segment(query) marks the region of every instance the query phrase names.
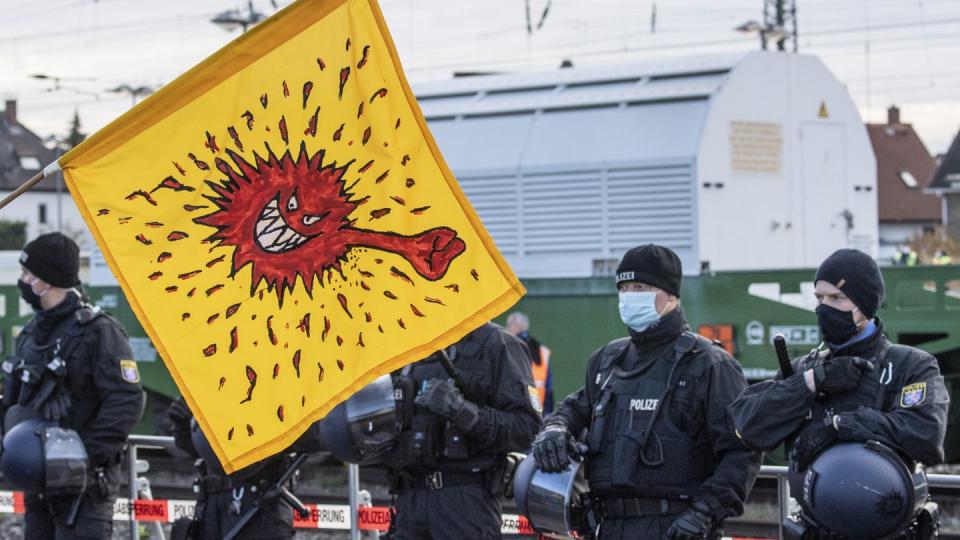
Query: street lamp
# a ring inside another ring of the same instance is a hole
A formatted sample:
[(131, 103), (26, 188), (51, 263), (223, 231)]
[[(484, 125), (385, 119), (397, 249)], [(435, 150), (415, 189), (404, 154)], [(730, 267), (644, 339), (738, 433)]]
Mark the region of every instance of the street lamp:
[(119, 86), (106, 90), (113, 93), (125, 93), (131, 96), (132, 101), (132, 105), (136, 105), (138, 98), (151, 94), (154, 90), (152, 87), (145, 86), (134, 87), (126, 83), (118, 85)]
[(244, 32), (251, 26), (256, 24), (266, 18), (264, 14), (254, 10), (252, 0), (248, 0), (247, 9), (245, 13), (237, 9), (231, 9), (223, 12), (214, 17), (211, 21), (225, 30), (231, 32), (239, 28)]

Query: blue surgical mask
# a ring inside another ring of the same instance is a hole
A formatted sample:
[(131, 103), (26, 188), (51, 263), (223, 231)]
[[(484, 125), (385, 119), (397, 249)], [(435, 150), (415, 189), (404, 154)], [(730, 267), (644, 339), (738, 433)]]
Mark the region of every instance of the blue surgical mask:
[(656, 293), (648, 291), (637, 292), (637, 291), (619, 293), (619, 309), (621, 318), (624, 324), (637, 332), (642, 332), (658, 321), (661, 317), (656, 308), (655, 301)]

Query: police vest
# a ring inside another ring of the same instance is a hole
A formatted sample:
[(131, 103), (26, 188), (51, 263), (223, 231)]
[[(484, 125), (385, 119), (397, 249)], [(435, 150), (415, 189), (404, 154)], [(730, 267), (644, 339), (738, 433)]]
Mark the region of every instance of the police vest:
[(592, 494), (612, 493), (675, 499), (691, 499), (711, 472), (713, 457), (709, 445), (697, 440), (675, 424), (666, 408), (671, 406), (671, 395), (685, 375), (699, 376), (704, 368), (701, 363), (690, 363), (691, 357), (704, 348), (712, 346), (707, 340), (687, 331), (658, 359), (630, 371), (624, 371), (619, 365), (626, 355), (635, 353), (634, 345), (626, 337), (607, 346), (600, 361), (600, 393), (593, 406), (588, 442), (587, 476)]
[[(61, 422), (62, 426), (80, 431), (95, 412), (99, 402), (85, 398), (94, 367), (84, 360), (90, 351), (83, 346), (83, 335), (92, 324), (105, 314), (98, 309), (81, 303), (78, 309), (60, 321), (43, 342), (39, 341), (34, 323), (28, 324), (18, 338), (16, 355), (3, 361), (4, 381), (3, 403), (6, 409), (13, 405), (22, 405), (39, 410), (45, 399), (49, 399), (56, 391), (69, 391), (72, 401), (69, 417)], [(3, 426), (7, 429), (13, 426)]]
[[(499, 464), (499, 455), (489, 450), (480, 452), (472, 446), (468, 437), (447, 420), (413, 403), (417, 396), (425, 392), (433, 381), (450, 378), (435, 355), (405, 367), (400, 373), (394, 375), (395, 397), (398, 410), (398, 440), (394, 451), (384, 461), (391, 468), (419, 471), (476, 472), (491, 469)], [(449, 356), (465, 381), (470, 399), (478, 405), (489, 405), (483, 391), (492, 376), (488, 359), (484, 358), (484, 343), (491, 333), (484, 336), (478, 336), (468, 347), (461, 343), (449, 349)]]
[(549, 366), (551, 351), (546, 346), (540, 345), (540, 363), (535, 362), (531, 362), (531, 366), (532, 374), (535, 386), (538, 392), (541, 406), (545, 406), (546, 402), (546, 394), (547, 390), (546, 385), (549, 373)]

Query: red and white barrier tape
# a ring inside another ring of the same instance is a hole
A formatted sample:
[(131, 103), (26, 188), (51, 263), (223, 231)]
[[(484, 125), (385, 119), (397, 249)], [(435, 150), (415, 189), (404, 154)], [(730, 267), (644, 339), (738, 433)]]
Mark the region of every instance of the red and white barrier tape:
[[(134, 517), (137, 521), (171, 523), (182, 517), (192, 517), (197, 503), (192, 500), (148, 500), (138, 499), (133, 502)], [(347, 530), (351, 529), (350, 510), (349, 505), (325, 504), (307, 504), (309, 515), (305, 520), (295, 516), (294, 524), (295, 528), (314, 529)], [(388, 531), (390, 520), (390, 511), (388, 507), (373, 506), (359, 508), (359, 529), (370, 531)], [(501, 532), (505, 534), (524, 535), (537, 535), (526, 518), (515, 514), (503, 514)], [(22, 492), (0, 491), (0, 513), (24, 514), (24, 500)], [(130, 503), (128, 498), (118, 498), (114, 506), (114, 521), (128, 521), (130, 517)], [(749, 540), (744, 539), (725, 537), (725, 540)]]

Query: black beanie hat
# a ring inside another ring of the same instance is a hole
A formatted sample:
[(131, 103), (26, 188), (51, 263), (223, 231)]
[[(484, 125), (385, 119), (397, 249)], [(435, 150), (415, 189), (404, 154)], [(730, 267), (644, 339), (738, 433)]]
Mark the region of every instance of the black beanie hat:
[(40, 279), (55, 287), (70, 288), (79, 285), (79, 250), (77, 245), (72, 239), (58, 232), (54, 232), (39, 236), (31, 242), (27, 243), (20, 255), (20, 264)]
[(840, 249), (832, 254), (821, 264), (816, 273), (815, 282), (822, 280), (827, 282), (840, 289), (868, 318), (873, 318), (879, 308), (884, 295), (884, 281), (878, 266), (872, 257), (860, 251), (852, 249)]
[(633, 248), (624, 255), (618, 266), (616, 276), (616, 285), (628, 281), (639, 281), (659, 288), (675, 296), (679, 296), (682, 277), (682, 266), (679, 257), (671, 249), (653, 244), (648, 244)]

